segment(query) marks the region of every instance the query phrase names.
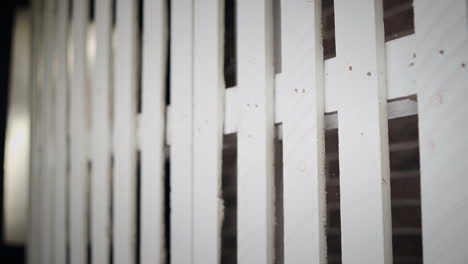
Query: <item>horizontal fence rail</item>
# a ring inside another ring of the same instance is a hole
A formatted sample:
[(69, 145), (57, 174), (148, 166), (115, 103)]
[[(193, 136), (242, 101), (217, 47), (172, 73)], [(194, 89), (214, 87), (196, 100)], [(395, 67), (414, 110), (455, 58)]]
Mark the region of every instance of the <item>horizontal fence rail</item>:
[[(464, 264), (468, 259), (468, 193), (467, 189), (468, 125), (468, 2), (464, 0), (416, 0), (410, 1), (350, 0), (107, 0), (81, 1), (31, 0), (31, 141), (29, 226), (27, 244), (28, 263), (171, 263), (178, 264), (201, 263), (279, 264), (306, 263), (386, 263)], [(416, 227), (406, 227), (397, 210), (417, 206)], [(418, 179), (416, 192), (408, 185), (397, 183), (402, 179)], [(402, 236), (415, 236), (417, 241), (407, 245), (399, 242)], [(414, 167), (397, 165), (410, 159), (415, 150)], [(415, 133), (402, 123), (413, 117)], [(412, 247), (418, 256), (399, 254)], [(394, 30), (408, 20), (411, 27)], [(406, 134), (410, 140), (398, 142)]]

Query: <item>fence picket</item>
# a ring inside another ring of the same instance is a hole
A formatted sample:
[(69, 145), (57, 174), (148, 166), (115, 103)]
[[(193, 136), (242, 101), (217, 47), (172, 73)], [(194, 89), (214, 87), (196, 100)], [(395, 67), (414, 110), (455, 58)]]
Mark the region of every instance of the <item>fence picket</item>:
[(238, 263), (243, 264), (249, 263), (268, 264), (272, 263), (274, 256), (273, 251), (274, 221), (274, 167), (274, 80), (273, 57), (273, 44), (272, 1), (266, 0), (255, 1), (239, 0), (237, 4), (237, 25), (238, 41), (237, 45), (238, 65), (238, 97), (239, 106), (238, 145)]
[(111, 15), (111, 0), (95, 1), (96, 53), (95, 66), (92, 85), (92, 130), (91, 161), (93, 165), (91, 181), (91, 233), (92, 263), (109, 263), (110, 235), (110, 226), (111, 178), (110, 172), (111, 142), (110, 104), (111, 76), (111, 39), (112, 35), (111, 24), (112, 20)]
[(323, 54), (321, 42), (321, 1), (295, 1), (283, 0), (281, 4), (282, 42), (282, 96), (279, 101), (283, 106), (283, 150), (284, 218), (284, 263), (301, 263), (305, 260), (317, 263), (326, 263), (325, 211), (324, 146), (324, 100), (323, 77)]
[(423, 256), (425, 264), (443, 263), (465, 263), (468, 258), (468, 248), (466, 226), (468, 219), (468, 198), (467, 193), (468, 179), (465, 174), (468, 169), (467, 157), (468, 153), (468, 128), (467, 124), (468, 108), (466, 104), (468, 100), (468, 92), (467, 88), (468, 78), (466, 66), (468, 57), (468, 2), (463, 0), (441, 1), (426, 1), (416, 0), (414, 4), (416, 41), (415, 54), (415, 63), (418, 85), (419, 136), (420, 142), (422, 232), (423, 246)]
[(193, 33), (192, 22), (192, 0), (175, 0), (171, 2), (171, 67), (170, 72), (171, 94), (171, 135), (170, 162), (171, 184), (171, 262), (175, 264), (187, 264), (192, 262), (192, 189), (193, 149), (192, 127), (193, 123), (192, 102), (193, 104), (193, 82), (192, 78), (193, 60), (192, 47), (193, 41), (192, 37)]
[(67, 51), (69, 19), (68, 15), (69, 5), (69, 1), (57, 1), (57, 46), (56, 50), (57, 70), (57, 75), (55, 105), (55, 110), (54, 117), (56, 121), (55, 143), (56, 149), (56, 160), (54, 161), (55, 169), (55, 189), (54, 206), (55, 210), (54, 217), (54, 237), (53, 241), (54, 247), (54, 263), (66, 263), (67, 227), (66, 219), (67, 209), (66, 199), (67, 193), (68, 176), (67, 165), (67, 118), (68, 120), (67, 112), (68, 76)]
[(69, 198), (70, 216), (69, 215), (70, 222), (69, 226), (70, 230), (70, 260), (72, 264), (82, 264), (86, 263), (87, 257), (87, 249), (88, 241), (87, 234), (88, 230), (87, 223), (87, 179), (88, 169), (87, 162), (88, 126), (85, 112), (87, 108), (86, 95), (87, 68), (86, 61), (86, 45), (88, 9), (88, 1), (73, 0), (72, 28), (73, 40), (73, 62), (71, 78), (70, 99), (70, 136), (71, 140), (70, 151), (70, 194)]
[(392, 263), (390, 195), (388, 144), (388, 135), (386, 105), (387, 96), (385, 78), (385, 53), (382, 0), (361, 0), (357, 1), (335, 0), (335, 25), (337, 58), (339, 62), (340, 78), (347, 85), (341, 89), (338, 110), (339, 155), (340, 165), (341, 227), (342, 257), (343, 263)]
[(165, 93), (165, 86), (167, 51), (167, 31), (166, 2), (162, 0), (155, 1), (144, 1), (143, 14), (143, 43), (142, 58), (143, 62), (142, 75), (142, 120), (140, 133), (141, 139), (141, 195), (140, 199), (141, 205), (141, 228), (140, 259), (141, 263), (165, 263), (164, 240), (164, 222), (163, 218), (164, 206), (165, 125), (166, 111)]
[(213, 0), (195, 1), (194, 8), (194, 71), (193, 75), (194, 107), (194, 130), (193, 138), (194, 142), (193, 155), (193, 248), (193, 263), (199, 264), (208, 263), (215, 264), (220, 262), (221, 237), (220, 233), (223, 213), (223, 206), (221, 198), (221, 162), (224, 110), (224, 96), (225, 86), (222, 71), (223, 65), (224, 1)]

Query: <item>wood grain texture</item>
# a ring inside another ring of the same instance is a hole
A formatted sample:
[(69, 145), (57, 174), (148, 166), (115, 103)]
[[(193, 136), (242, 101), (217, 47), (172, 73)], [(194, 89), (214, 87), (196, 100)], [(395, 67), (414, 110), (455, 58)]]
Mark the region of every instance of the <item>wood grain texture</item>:
[(468, 179), (465, 174), (468, 169), (467, 157), (468, 153), (468, 142), (465, 137), (468, 133), (468, 108), (465, 104), (468, 100), (468, 73), (466, 65), (468, 61), (468, 2), (463, 0), (439, 1), (428, 1), (414, 0), (416, 38), (415, 55), (415, 63), (417, 75), (421, 179), (421, 198), (423, 254), (425, 264), (442, 263), (464, 264), (468, 258), (468, 250), (466, 224), (468, 220), (468, 198), (467, 191)]
[(390, 195), (387, 108), (387, 93), (385, 75), (385, 54), (382, 0), (361, 0), (357, 1), (335, 0), (335, 24), (337, 56), (341, 81), (346, 84), (339, 97), (338, 118), (340, 172), (342, 263), (381, 263), (388, 264), (392, 262)]
[(274, 259), (273, 245), (274, 231), (274, 148), (274, 87), (272, 1), (268, 0), (253, 1), (245, 0), (238, 0), (237, 5), (237, 23), (238, 43), (237, 47), (238, 61), (238, 89), (239, 101), (238, 148), (238, 240), (238, 263), (243, 264), (251, 263), (264, 264), (272, 264)]
[(321, 1), (298, 1), (283, 0), (281, 4), (282, 50), (282, 95), (279, 102), (283, 105), (283, 171), (284, 215), (284, 263), (326, 263), (326, 245), (325, 226), (326, 222), (324, 165), (325, 161), (324, 136), (324, 100), (323, 73), (323, 58), (321, 30)]
[(223, 218), (223, 203), (221, 193), (221, 163), (224, 109), (224, 95), (225, 87), (222, 69), (224, 61), (223, 53), (224, 49), (223, 43), (224, 37), (224, 1), (214, 0), (202, 0), (194, 2), (194, 67), (193, 80), (194, 102), (193, 106), (194, 120), (193, 177), (193, 263), (200, 264), (214, 264), (219, 263), (221, 254), (221, 226)]

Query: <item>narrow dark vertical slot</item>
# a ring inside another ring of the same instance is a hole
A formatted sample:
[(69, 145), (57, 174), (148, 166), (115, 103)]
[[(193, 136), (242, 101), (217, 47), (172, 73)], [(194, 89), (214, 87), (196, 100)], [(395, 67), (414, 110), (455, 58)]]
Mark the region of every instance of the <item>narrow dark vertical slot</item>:
[(323, 55), (325, 60), (331, 58), (336, 57), (335, 32), (334, 6), (334, 0), (322, 0), (322, 33)]
[(114, 208), (113, 195), (114, 191), (113, 187), (114, 177), (114, 156), (115, 155), (111, 154), (110, 159), (110, 175), (109, 196), (109, 202), (110, 200), (109, 209), (109, 222), (110, 220), (109, 227), (109, 241), (109, 263), (112, 264), (114, 263), (113, 259), (114, 255), (113, 253), (114, 247), (113, 239), (114, 227), (113, 229), (114, 223), (113, 219), (114, 213), (113, 215)]
[(166, 6), (167, 10), (166, 9), (167, 15), (167, 42), (166, 73), (165, 80), (166, 100), (166, 104), (169, 105), (170, 103), (170, 84), (171, 86), (170, 80), (171, 60), (171, 55), (170, 57), (171, 51), (171, 44), (170, 46), (171, 40), (171, 0), (166, 0), (167, 2)]
[[(170, 232), (171, 228), (170, 214), (171, 216), (170, 201), (170, 160), (166, 157), (164, 171), (165, 171), (164, 176), (164, 239), (166, 258), (166, 263), (171, 263), (171, 236)], [(166, 153), (169, 153), (168, 148)]]
[(389, 120), (388, 124), (389, 130), (389, 136), (391, 195), (393, 258), (393, 264), (414, 263), (423, 264), (422, 249), (421, 212), (420, 183), (419, 139), (418, 132), (418, 115), (410, 116)]
[(88, 264), (90, 264), (91, 263), (92, 251), (91, 221), (91, 209), (92, 195), (91, 188), (92, 166), (92, 162), (88, 159), (87, 166), (86, 189), (86, 213), (87, 231), (86, 229), (87, 235), (86, 237), (87, 241), (87, 254), (86, 259)]
[(276, 136), (274, 149), (275, 153), (275, 217), (275, 246), (275, 264), (284, 264), (284, 214), (283, 191), (283, 144), (282, 139)]
[[(66, 181), (66, 197), (65, 195), (66, 203), (66, 224), (66, 254), (65, 259), (66, 257), (66, 263), (70, 263), (71, 262), (70, 255), (71, 251), (70, 242), (70, 232), (71, 228), (70, 221), (70, 213), (71, 215), (70, 208), (71, 208), (70, 203), (70, 184), (71, 166), (71, 162), (70, 158), (71, 154), (71, 139), (69, 134), (67, 134), (66, 137), (66, 148), (67, 154), (66, 170), (67, 174)], [(69, 126), (69, 122), (67, 122), (67, 131), (70, 131)], [(69, 110), (67, 110), (67, 113), (69, 113)], [(69, 98), (68, 95), (67, 98)]]
[(143, 0), (138, 0), (138, 4), (137, 9), (138, 7), (137, 20), (137, 34), (136, 38), (137, 44), (136, 42), (137, 48), (137, 56), (136, 60), (137, 68), (137, 95), (137, 113), (142, 113), (142, 82), (143, 48), (143, 29), (144, 25), (143, 10)]
[(95, 0), (88, 0), (89, 2), (89, 21), (94, 21), (95, 19)]
[(338, 146), (338, 129), (327, 130), (325, 134), (325, 147), (326, 169), (326, 196), (327, 218), (327, 230), (326, 234), (327, 238), (327, 256), (329, 264), (341, 264), (341, 228), (340, 205), (340, 180)]
[(111, 0), (112, 2), (112, 21), (113, 29), (115, 29), (117, 14), (116, 16), (117, 12), (117, 0)]
[(221, 237), (221, 264), (237, 264), (237, 134), (231, 134), (229, 135), (224, 135), (223, 138), (222, 165), (222, 185), (221, 183), (222, 198), (224, 202), (224, 219), (222, 224)]
[(141, 193), (141, 152), (137, 150), (136, 157), (136, 187), (135, 185), (136, 190), (135, 194), (136, 196), (135, 203), (136, 201), (135, 208), (136, 208), (135, 213), (136, 220), (135, 221), (136, 228), (135, 243), (135, 263), (138, 264), (140, 263), (140, 248), (141, 228)]
[(225, 0), (224, 21), (225, 30), (224, 31), (224, 76), (226, 88), (232, 87), (237, 85), (237, 67), (236, 44), (236, 0)]
[(273, 27), (274, 59), (274, 70), (275, 74), (283, 72), (282, 71), (282, 51), (281, 38), (282, 40), (281, 33), (281, 0), (274, 0), (273, 3)]

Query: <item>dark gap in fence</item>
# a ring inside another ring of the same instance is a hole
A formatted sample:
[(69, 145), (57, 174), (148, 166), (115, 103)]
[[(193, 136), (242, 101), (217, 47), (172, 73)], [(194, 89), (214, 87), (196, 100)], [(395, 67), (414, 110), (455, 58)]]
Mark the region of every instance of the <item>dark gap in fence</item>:
[[(171, 228), (171, 223), (170, 192), (170, 159), (166, 158), (164, 166), (164, 222), (164, 241), (165, 249), (166, 263), (171, 263), (171, 236), (170, 232)], [(170, 153), (168, 149), (166, 149), (166, 153)]]
[(113, 191), (114, 173), (114, 168), (115, 164), (114, 160), (114, 156), (112, 153), (110, 156), (110, 174), (109, 199), (110, 202), (109, 207), (109, 217), (110, 215), (109, 222), (110, 220), (109, 227), (109, 263), (112, 264), (114, 263), (114, 253), (113, 255), (114, 247), (113, 238), (114, 230), (113, 225), (114, 227), (113, 214), (114, 206), (113, 197), (114, 189)]
[(282, 71), (282, 57), (281, 47), (282, 49), (281, 42), (281, 8), (281, 0), (274, 0), (273, 3), (273, 28), (274, 62), (274, 70), (275, 74), (283, 72)]
[(137, 17), (137, 27), (136, 46), (137, 59), (136, 57), (137, 63), (137, 77), (136, 75), (137, 81), (137, 103), (136, 105), (137, 109), (137, 113), (142, 113), (142, 83), (143, 55), (143, 29), (144, 25), (143, 10), (143, 0), (138, 0), (138, 4), (137, 9), (138, 10)]
[(409, 35), (414, 34), (414, 17), (413, 0), (384, 0), (383, 4), (384, 12), (385, 41), (388, 41), (404, 37)]
[(419, 140), (418, 129), (418, 115), (410, 116), (389, 120), (388, 125), (389, 129), (390, 173), (391, 186), (392, 220), (393, 264), (402, 264), (409, 259), (414, 263), (423, 263), (422, 250), (421, 211), (420, 186)]
[(237, 85), (237, 67), (236, 44), (237, 39), (236, 34), (236, 0), (225, 0), (224, 18), (224, 74), (225, 84), (226, 88), (232, 87)]
[(326, 175), (326, 189), (327, 227), (326, 231), (327, 241), (327, 256), (329, 264), (341, 264), (341, 226), (340, 203), (340, 181), (339, 160), (338, 137), (338, 129), (333, 129), (325, 131), (325, 157), (326, 161), (325, 165)]
[[(70, 223), (70, 213), (71, 215), (70, 209), (71, 205), (70, 204), (70, 186), (71, 164), (70, 158), (71, 154), (71, 139), (69, 133), (67, 133), (66, 138), (66, 157), (67, 155), (66, 164), (66, 193), (65, 197), (66, 201), (66, 216), (65, 214), (66, 221), (65, 226), (66, 224), (66, 256), (65, 254), (66, 263), (70, 263), (71, 259), (70, 258), (70, 249), (71, 251), (70, 242), (70, 232), (71, 228)], [(66, 122), (66, 127), (67, 125), (66, 132), (70, 131), (70, 127), (69, 122)], [(67, 118), (69, 115), (69, 105), (67, 102)], [(70, 91), (67, 88), (67, 99), (70, 98), (69, 95)]]
[(68, 14), (70, 27), (71, 29), (71, 23), (73, 15), (73, 2), (75, 1), (71, 0), (65, 0), (69, 2), (68, 5)]
[(89, 18), (88, 16), (89, 21), (94, 21), (95, 19), (95, 0), (88, 0), (89, 2), (89, 14), (88, 12)]
[(135, 223), (136, 227), (135, 234), (135, 264), (139, 264), (140, 262), (140, 248), (141, 240), (140, 242), (141, 234), (141, 185), (141, 151), (137, 151), (136, 156), (136, 187), (135, 185), (136, 190), (135, 195), (136, 193), (135, 206), (136, 210), (135, 215), (136, 218)]
[(275, 264), (284, 264), (284, 219), (283, 180), (283, 144), (282, 140), (277, 136), (275, 139), (274, 153), (275, 153), (275, 211), (275, 240), (274, 245), (276, 254), (275, 255)]
[(221, 264), (237, 264), (237, 134), (223, 135), (222, 167), (222, 183), (221, 188), (222, 194), (222, 198), (224, 202), (224, 219), (222, 224), (221, 237)]
[(89, 159), (87, 162), (86, 189), (86, 223), (87, 231), (86, 238), (87, 254), (86, 259), (88, 264), (92, 263), (91, 262), (92, 253), (91, 224), (91, 204), (92, 198), (91, 187), (92, 167), (92, 163)]
[(166, 99), (166, 105), (170, 105), (170, 84), (171, 86), (170, 79), (171, 59), (171, 47), (170, 43), (171, 39), (171, 0), (166, 0), (167, 2), (166, 6), (167, 22), (167, 47), (166, 68), (165, 85), (166, 95), (165, 93)]
[(322, 33), (323, 55), (325, 60), (331, 58), (336, 57), (335, 31), (334, 7), (334, 0), (322, 0)]
[[(114, 32), (115, 27), (116, 23), (116, 19), (117, 15), (116, 16), (117, 10), (117, 0), (111, 0), (112, 4), (111, 2), (112, 14), (112, 32)], [(111, 38), (114, 39), (114, 37)]]

